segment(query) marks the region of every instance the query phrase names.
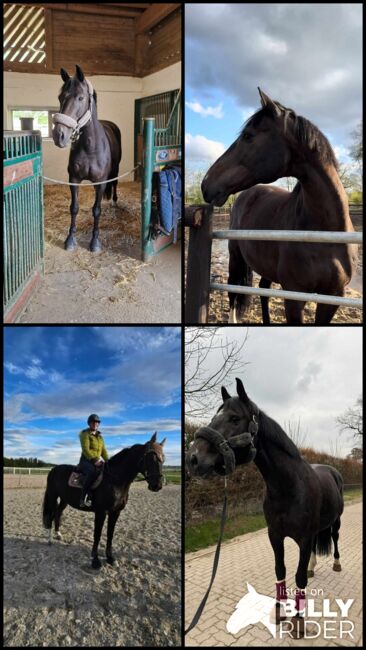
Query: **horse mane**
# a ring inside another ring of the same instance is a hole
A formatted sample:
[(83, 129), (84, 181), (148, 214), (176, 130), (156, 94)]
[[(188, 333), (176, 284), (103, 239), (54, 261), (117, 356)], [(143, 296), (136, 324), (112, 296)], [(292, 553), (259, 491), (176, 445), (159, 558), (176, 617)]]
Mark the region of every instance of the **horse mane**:
[(116, 460), (118, 461), (127, 460), (127, 456), (130, 456), (131, 452), (137, 452), (137, 448), (143, 449), (144, 445), (142, 444), (136, 444), (130, 447), (127, 447), (123, 449), (115, 455), (111, 456), (109, 460)]
[(262, 411), (260, 411), (259, 418), (259, 432), (258, 430), (259, 439), (266, 440), (272, 443), (293, 458), (300, 459), (301, 455), (298, 449), (292, 440), (288, 436), (279, 424), (274, 420), (268, 416)]
[[(305, 118), (296, 114), (292, 109), (284, 107), (278, 102), (273, 102), (285, 113), (285, 137), (289, 134), (293, 137), (298, 145), (318, 154), (322, 164), (332, 164), (337, 170), (339, 166), (333, 149), (325, 135), (319, 130), (317, 126)], [(264, 107), (255, 112), (245, 123), (240, 133), (240, 138), (248, 125), (254, 128), (259, 125), (264, 116), (273, 117), (273, 113), (269, 107)]]

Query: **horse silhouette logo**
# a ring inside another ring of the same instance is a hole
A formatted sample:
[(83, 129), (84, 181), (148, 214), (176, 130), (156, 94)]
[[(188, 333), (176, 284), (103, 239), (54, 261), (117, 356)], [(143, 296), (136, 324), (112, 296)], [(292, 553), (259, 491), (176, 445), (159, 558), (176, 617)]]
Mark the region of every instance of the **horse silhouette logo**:
[[(276, 638), (275, 610), (276, 602), (275, 598), (260, 594), (254, 587), (247, 583), (248, 593), (243, 596), (236, 606), (235, 610), (229, 619), (226, 626), (228, 632), (234, 635), (238, 633), (242, 628), (259, 623), (263, 623), (267, 628), (273, 637)], [(291, 598), (284, 602), (295, 603)]]

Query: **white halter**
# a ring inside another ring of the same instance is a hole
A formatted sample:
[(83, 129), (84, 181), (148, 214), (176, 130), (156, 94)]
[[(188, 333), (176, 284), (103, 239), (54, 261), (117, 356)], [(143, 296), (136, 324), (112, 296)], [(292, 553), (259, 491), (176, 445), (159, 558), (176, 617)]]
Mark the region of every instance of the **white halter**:
[(92, 113), (93, 89), (91, 82), (85, 78), (88, 87), (89, 97), (89, 108), (82, 117), (77, 120), (63, 113), (58, 113), (54, 114), (52, 120), (54, 124), (59, 123), (73, 129), (70, 140), (73, 142), (79, 138), (81, 133), (80, 130), (83, 127), (90, 121), (92, 117)]

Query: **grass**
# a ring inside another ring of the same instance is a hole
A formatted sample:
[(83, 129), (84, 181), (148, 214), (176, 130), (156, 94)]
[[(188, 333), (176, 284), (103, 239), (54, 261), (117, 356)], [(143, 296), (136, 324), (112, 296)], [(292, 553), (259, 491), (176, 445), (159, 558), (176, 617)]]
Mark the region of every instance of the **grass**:
[[(221, 514), (219, 517), (210, 518), (198, 524), (192, 525), (185, 526), (185, 553), (196, 551), (217, 544), (220, 528)], [(266, 523), (263, 514), (245, 514), (240, 514), (229, 515), (226, 523), (223, 538), (224, 542), (238, 536), (253, 532), (266, 527)], [(349, 502), (363, 495), (361, 488), (353, 488), (346, 491), (344, 495), (345, 502)]]

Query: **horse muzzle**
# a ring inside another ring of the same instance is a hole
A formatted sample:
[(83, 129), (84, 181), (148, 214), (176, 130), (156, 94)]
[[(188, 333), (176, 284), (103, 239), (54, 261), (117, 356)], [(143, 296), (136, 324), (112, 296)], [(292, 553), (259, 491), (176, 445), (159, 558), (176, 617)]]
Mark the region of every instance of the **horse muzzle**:
[(197, 474), (204, 478), (207, 478), (214, 473), (221, 475), (228, 475), (234, 472), (236, 465), (235, 449), (242, 450), (247, 449), (247, 455), (245, 461), (240, 464), (245, 464), (252, 461), (257, 453), (253, 443), (253, 433), (247, 432), (226, 439), (220, 432), (210, 427), (202, 427), (195, 433), (195, 439), (203, 439), (210, 443), (222, 461), (206, 467), (202, 467), (200, 473), (194, 462), (194, 457), (188, 460), (188, 468), (193, 469), (193, 474)]

